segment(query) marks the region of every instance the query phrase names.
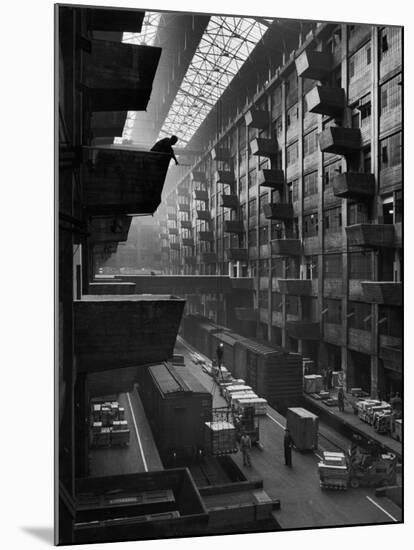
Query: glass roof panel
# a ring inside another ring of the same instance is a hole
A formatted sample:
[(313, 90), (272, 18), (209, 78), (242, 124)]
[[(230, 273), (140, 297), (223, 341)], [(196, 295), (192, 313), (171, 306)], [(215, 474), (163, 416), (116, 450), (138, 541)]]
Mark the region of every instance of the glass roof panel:
[(197, 49), (160, 132), (160, 137), (169, 136), (173, 134), (178, 136), (180, 145), (186, 145), (240, 69), (253, 49), (263, 36), (268, 27), (252, 18), (213, 16), (210, 21)]
[[(212, 16), (190, 64), (159, 134), (159, 138), (177, 134), (180, 146), (187, 144), (238, 72), (256, 45), (267, 31), (267, 26), (251, 18)], [(124, 33), (122, 42), (153, 46), (162, 14), (150, 12), (146, 12), (143, 23), (141, 33)], [(115, 138), (115, 143), (120, 144), (127, 139), (131, 139), (136, 113), (130, 110), (127, 116), (122, 138)]]

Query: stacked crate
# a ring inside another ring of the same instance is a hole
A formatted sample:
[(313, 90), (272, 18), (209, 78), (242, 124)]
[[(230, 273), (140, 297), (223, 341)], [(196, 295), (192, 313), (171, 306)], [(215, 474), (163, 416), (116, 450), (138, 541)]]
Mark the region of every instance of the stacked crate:
[(318, 427), (319, 421), (318, 417), (305, 409), (299, 407), (297, 408), (288, 408), (287, 413), (287, 427), (290, 432), (295, 445), (298, 450), (315, 450), (318, 446)]
[(236, 433), (235, 427), (231, 422), (224, 421), (205, 422), (205, 450), (211, 454), (217, 456), (237, 452)]
[(130, 437), (130, 432), (127, 421), (125, 419), (125, 409), (119, 406), (118, 401), (108, 401), (104, 402), (95, 402), (92, 404), (91, 419), (90, 442), (92, 447), (107, 447), (111, 445), (128, 445)]

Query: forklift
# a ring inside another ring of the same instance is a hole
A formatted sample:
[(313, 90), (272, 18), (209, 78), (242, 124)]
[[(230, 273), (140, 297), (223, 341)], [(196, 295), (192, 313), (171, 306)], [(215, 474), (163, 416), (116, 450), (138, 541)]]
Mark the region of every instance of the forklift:
[(323, 452), (322, 461), (318, 463), (318, 467), (320, 479), (320, 486), (324, 489), (347, 489), (348, 486), (355, 489), (361, 486), (376, 486), (395, 485), (397, 480), (396, 475), (397, 459), (395, 454), (382, 452), (379, 446), (370, 441), (366, 442), (357, 436), (354, 436), (351, 447), (347, 455), (343, 452)]

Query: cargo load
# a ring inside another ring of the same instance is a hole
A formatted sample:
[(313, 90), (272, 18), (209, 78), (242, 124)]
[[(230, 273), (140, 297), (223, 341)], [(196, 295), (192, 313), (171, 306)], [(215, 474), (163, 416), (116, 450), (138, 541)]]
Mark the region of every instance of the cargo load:
[(256, 399), (260, 398), (251, 390), (246, 391), (236, 392), (235, 392), (231, 394), (229, 400), (229, 404), (232, 408), (236, 406), (237, 402), (242, 399), (251, 398)]
[(343, 452), (330, 452), (324, 451), (322, 454), (322, 461), (318, 463), (318, 468), (320, 479), (320, 484), (321, 488), (332, 488), (345, 490), (347, 488), (349, 476), (349, 471), (346, 457)]
[(234, 405), (237, 411), (241, 412), (247, 407), (253, 407), (254, 409), (255, 416), (267, 415), (267, 403), (266, 399), (262, 398), (255, 396), (257, 397), (236, 397), (234, 400)]
[(250, 391), (253, 389), (249, 386), (243, 385), (230, 385), (224, 388), (223, 389), (223, 395), (229, 402), (231, 394), (237, 392), (243, 392)]
[(336, 388), (337, 387), (343, 387), (344, 385), (344, 372), (340, 370), (341, 371), (333, 371), (332, 374), (332, 386)]
[(304, 392), (307, 393), (319, 393), (324, 389), (323, 384), (323, 378), (321, 375), (311, 374), (310, 375), (306, 375), (303, 377), (304, 385)]
[(299, 450), (313, 450), (317, 449), (318, 443), (318, 430), (319, 418), (305, 409), (297, 407), (299, 408), (288, 408), (286, 417), (287, 423), (287, 427), (289, 430), (295, 446)]
[(224, 421), (205, 422), (205, 441), (204, 446), (205, 452), (216, 456), (228, 454), (237, 452), (236, 430), (233, 423)]

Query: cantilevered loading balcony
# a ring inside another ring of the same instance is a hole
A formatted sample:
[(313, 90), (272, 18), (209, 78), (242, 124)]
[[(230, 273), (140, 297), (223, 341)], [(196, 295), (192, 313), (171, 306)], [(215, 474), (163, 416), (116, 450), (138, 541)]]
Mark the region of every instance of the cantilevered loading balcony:
[(91, 115), (91, 132), (92, 138), (109, 136), (112, 137), (118, 137), (122, 136), (127, 114), (127, 111), (109, 111), (107, 112), (93, 112)]
[(217, 262), (217, 254), (214, 252), (205, 252), (201, 254), (201, 261), (204, 263), (213, 263)]
[(197, 219), (201, 220), (210, 221), (211, 217), (210, 212), (209, 210), (197, 210)]
[(320, 150), (324, 153), (331, 153), (341, 155), (346, 155), (352, 153), (361, 149), (361, 132), (359, 128), (329, 127), (322, 132), (319, 137)]
[(332, 67), (332, 57), (330, 53), (317, 51), (305, 50), (302, 54), (297, 57), (295, 61), (297, 73), (299, 77), (322, 81), (326, 79), (330, 74)]
[(194, 200), (198, 200), (206, 202), (209, 200), (208, 191), (202, 190), (194, 190), (193, 194)]
[(246, 126), (249, 126), (253, 128), (262, 129), (266, 129), (269, 125), (269, 113), (266, 111), (252, 108), (245, 114), (245, 120)]
[(168, 230), (169, 234), (172, 235), (178, 235), (179, 233), (179, 232), (178, 228), (174, 227), (170, 227)]
[(380, 281), (363, 281), (361, 283), (363, 295), (366, 302), (393, 306), (402, 306), (402, 282)]
[(294, 279), (278, 279), (279, 289), (281, 294), (297, 296), (312, 296), (312, 280)]
[(368, 173), (359, 173), (347, 172), (334, 176), (333, 181), (333, 191), (335, 196), (357, 200), (372, 198), (375, 192), (375, 175)]
[(78, 372), (92, 372), (134, 366), (139, 366), (169, 359), (172, 355), (181, 318), (186, 300), (170, 296), (156, 295), (104, 296), (88, 295), (74, 302), (75, 349)]
[(90, 239), (93, 242), (118, 242), (127, 240), (130, 226), (133, 218), (129, 216), (120, 216), (118, 217), (98, 217), (92, 218), (89, 225)]
[(192, 222), (187, 220), (182, 220), (180, 223), (182, 229), (185, 229), (192, 230)]
[(213, 242), (214, 240), (214, 235), (212, 231), (200, 231), (198, 234), (198, 238), (200, 241)]
[(230, 150), (226, 148), (214, 147), (211, 152), (211, 156), (213, 160), (218, 161), (229, 162), (231, 158), (230, 151)]
[(194, 246), (194, 244), (193, 239), (189, 238), (182, 238), (182, 242), (183, 246), (190, 247)]
[(196, 265), (197, 261), (196, 257), (194, 256), (188, 256), (184, 257), (184, 262), (188, 265)]
[(257, 174), (257, 180), (259, 185), (263, 187), (267, 187), (281, 191), (282, 191), (284, 183), (284, 170), (269, 170), (265, 169), (263, 170), (259, 170)]
[(371, 248), (394, 247), (395, 241), (395, 226), (391, 224), (356, 224), (351, 226), (346, 227), (348, 246), (357, 246)]
[(93, 244), (93, 255), (98, 257), (98, 256), (102, 259), (107, 259), (112, 255), (116, 253), (118, 247), (118, 243), (116, 242), (112, 242), (114, 243), (103, 243)]
[(236, 209), (237, 208), (239, 203), (237, 195), (233, 194), (222, 194), (221, 197), (221, 202), (220, 206), (224, 208)]
[(191, 174), (191, 180), (195, 182), (206, 183), (206, 177), (205, 172), (199, 171), (193, 171)]
[(238, 261), (247, 262), (248, 258), (248, 252), (247, 248), (231, 248), (226, 251), (227, 260), (230, 261)]
[(190, 204), (184, 203), (180, 203), (178, 206), (179, 212), (189, 212), (191, 211)]
[(284, 203), (268, 203), (263, 206), (263, 212), (267, 220), (268, 219), (286, 221), (293, 219), (293, 208), (292, 204)]
[(142, 11), (123, 9), (121, 10), (117, 9), (87, 8), (87, 26), (90, 31), (121, 32), (141, 33), (142, 25), (145, 13)]
[(345, 90), (342, 88), (337, 88), (322, 86), (315, 86), (306, 96), (306, 100), (309, 112), (332, 116), (336, 116), (341, 114), (345, 107)]
[(318, 322), (308, 321), (288, 321), (286, 325), (287, 332), (289, 336), (296, 339), (309, 340), (320, 340), (320, 326)]
[(272, 158), (277, 154), (277, 143), (275, 140), (271, 139), (256, 138), (250, 142), (251, 151), (253, 155)]
[(223, 184), (234, 185), (235, 183), (235, 179), (234, 172), (232, 171), (217, 171), (216, 174), (216, 182), (219, 183)]
[(127, 150), (119, 148), (84, 147), (84, 161), (82, 167), (82, 176), (84, 191), (84, 206), (91, 215), (142, 214), (153, 214), (156, 210), (161, 201), (161, 195), (170, 160), (168, 155), (159, 153)]
[(82, 84), (87, 95), (90, 111), (131, 111), (146, 110), (152, 89), (153, 82), (161, 53), (161, 48), (148, 46), (143, 46), (103, 40), (90, 40), (90, 47), (84, 57)]
[(399, 373), (402, 373), (402, 368), (403, 364), (402, 359), (402, 350), (400, 347), (392, 346), (380, 346), (379, 353), (380, 358), (382, 359), (386, 368)]
[(298, 239), (276, 239), (271, 241), (271, 248), (272, 256), (297, 256), (301, 254), (301, 241)]
[(239, 234), (244, 232), (244, 228), (243, 221), (239, 220), (225, 220), (224, 223), (223, 231), (226, 233), (235, 233)]

